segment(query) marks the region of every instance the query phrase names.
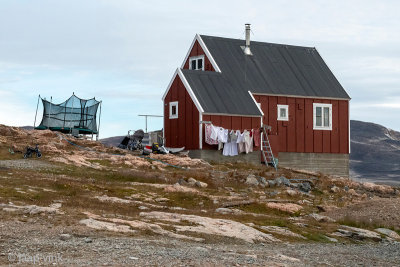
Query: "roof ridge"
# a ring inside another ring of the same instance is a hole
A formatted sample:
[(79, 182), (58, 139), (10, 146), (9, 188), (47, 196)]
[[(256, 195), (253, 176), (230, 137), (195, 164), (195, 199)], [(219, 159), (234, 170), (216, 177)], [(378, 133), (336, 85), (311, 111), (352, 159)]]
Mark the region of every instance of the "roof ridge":
[[(282, 46), (298, 48), (309, 49), (316, 50), (316, 48), (315, 47), (296, 45), (287, 44), (277, 43), (273, 43), (260, 41), (256, 41), (252, 40), (251, 43), (253, 44), (264, 45), (277, 46), (282, 47)], [(223, 39), (229, 41), (241, 41), (245, 42), (245, 40), (243, 39), (234, 38), (215, 36), (199, 34), (203, 39), (203, 37), (210, 38)]]

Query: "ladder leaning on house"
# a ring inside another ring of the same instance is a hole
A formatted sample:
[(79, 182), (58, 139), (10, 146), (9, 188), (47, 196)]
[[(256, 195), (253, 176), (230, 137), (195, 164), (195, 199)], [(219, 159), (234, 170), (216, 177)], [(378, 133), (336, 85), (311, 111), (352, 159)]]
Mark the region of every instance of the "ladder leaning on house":
[(268, 164), (272, 164), (272, 165), (277, 171), (277, 162), (273, 154), (271, 146), (269, 141), (268, 134), (268, 130), (271, 130), (271, 126), (265, 125), (263, 125), (262, 129), (263, 133), (262, 144), (262, 149), (261, 153), (262, 153), (264, 161), (264, 162), (268, 167)]

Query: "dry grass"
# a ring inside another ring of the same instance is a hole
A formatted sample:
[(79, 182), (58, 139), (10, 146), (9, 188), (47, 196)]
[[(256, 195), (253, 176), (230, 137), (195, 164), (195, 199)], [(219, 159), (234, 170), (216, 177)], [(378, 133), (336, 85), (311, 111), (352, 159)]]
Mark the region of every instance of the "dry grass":
[[(86, 216), (81, 213), (86, 211), (106, 217), (130, 219), (140, 219), (141, 205), (149, 207), (151, 211), (158, 210), (232, 220), (243, 223), (251, 223), (256, 226), (275, 226), (286, 227), (292, 231), (303, 235), (313, 242), (328, 242), (323, 234), (335, 232), (339, 223), (357, 227), (372, 229), (382, 225), (375, 222), (354, 221), (347, 217), (337, 223), (322, 223), (298, 216), (318, 211), (315, 205), (345, 205), (346, 194), (342, 192), (334, 194), (329, 192), (332, 183), (328, 176), (299, 173), (284, 169), (275, 170), (266, 166), (243, 163), (234, 164), (226, 163), (214, 163), (210, 168), (204, 169), (193, 168), (186, 170), (165, 166), (160, 170), (148, 166), (141, 168), (114, 163), (110, 160), (97, 158), (87, 160), (104, 168), (102, 170), (59, 163), (51, 163), (55, 169), (30, 169), (0, 168), (0, 203), (12, 202), (19, 205), (29, 205), (48, 206), (56, 201), (62, 201), (62, 209), (67, 215), (53, 215), (48, 220), (55, 224), (73, 225)], [(243, 182), (249, 174), (265, 177), (268, 180), (281, 176), (300, 179), (317, 178), (312, 192), (314, 199), (302, 195), (290, 196), (285, 193), (286, 188), (250, 188)], [(158, 184), (174, 184), (180, 179), (187, 179), (191, 177), (208, 184), (206, 189), (195, 188), (201, 193), (168, 192), (151, 185)], [(306, 199), (311, 201), (311, 205), (302, 205), (304, 209), (294, 215), (270, 208), (260, 201), (260, 196), (294, 203)], [(228, 201), (230, 196), (243, 200), (258, 200), (256, 203), (234, 207), (244, 214), (222, 214), (214, 211)], [(0, 159), (21, 159), (23, 154), (9, 154), (7, 145), (3, 144), (0, 147)], [(104, 195), (132, 201), (142, 201), (133, 203), (103, 202), (96, 197)], [(227, 239), (198, 234), (198, 237), (206, 238), (206, 242), (223, 242)], [(25, 217), (0, 211), (0, 215), (5, 219), (15, 216), (20, 220), (26, 220), (32, 216)], [(74, 154), (78, 149), (69, 145), (64, 145), (64, 155)], [(97, 143), (77, 140), (76, 143), (96, 149), (99, 147)], [(109, 153), (121, 153), (121, 150), (100, 147)], [(309, 225), (304, 227), (294, 224), (298, 219)], [(47, 162), (50, 156), (57, 156), (50, 153), (39, 161)], [(279, 236), (280, 239), (297, 242), (294, 238)], [(166, 202), (158, 203), (155, 198), (168, 198)], [(19, 142), (25, 146), (23, 139), (14, 138), (13, 142)], [(172, 207), (180, 207), (187, 210), (171, 210)], [(338, 181), (337, 186), (344, 186), (345, 181)], [(173, 226), (162, 226), (169, 230), (173, 230)], [(281, 192), (277, 195), (270, 194), (271, 192)], [(148, 235), (155, 235), (150, 230)]]

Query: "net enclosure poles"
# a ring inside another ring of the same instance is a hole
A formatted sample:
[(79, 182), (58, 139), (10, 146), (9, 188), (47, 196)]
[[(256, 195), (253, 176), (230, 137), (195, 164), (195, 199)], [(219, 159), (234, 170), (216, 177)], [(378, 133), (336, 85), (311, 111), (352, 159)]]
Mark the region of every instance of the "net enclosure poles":
[(96, 137), (96, 141), (98, 141), (99, 135), (100, 124), (101, 118), (102, 105), (102, 101), (100, 101), (99, 106), (99, 120), (97, 132)]
[(73, 126), (72, 118), (73, 118), (72, 116), (74, 108), (74, 91), (72, 97), (72, 102), (70, 116), (70, 120), (69, 133), (72, 133), (72, 127), (73, 129), (72, 124)]
[(38, 97), (36, 112), (35, 115), (34, 124), (33, 128), (35, 128), (36, 124), (36, 121), (38, 108), (40, 97), (40, 93)]
[(55, 131), (60, 131), (64, 133), (69, 133), (74, 132), (78, 134), (97, 134), (98, 129), (97, 122), (97, 114), (100, 102), (94, 99), (83, 99), (79, 98), (75, 95), (73, 95), (65, 101), (59, 104), (55, 104), (46, 100), (41, 98), (44, 107), (43, 118), (39, 126), (37, 126), (35, 122), (35, 128), (40, 130), (49, 129)]

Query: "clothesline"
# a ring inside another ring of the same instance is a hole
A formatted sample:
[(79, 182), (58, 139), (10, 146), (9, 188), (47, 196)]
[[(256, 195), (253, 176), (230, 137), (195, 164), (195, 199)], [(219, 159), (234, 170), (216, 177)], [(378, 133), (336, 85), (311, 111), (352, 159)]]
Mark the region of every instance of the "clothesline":
[(224, 127), (215, 126), (211, 123), (205, 126), (205, 142), (210, 145), (218, 145), (218, 150), (221, 150), (223, 147), (223, 156), (235, 156), (241, 153), (246, 153), (253, 152), (253, 144), (258, 147), (260, 144), (260, 129), (244, 129), (242, 133), (240, 130), (231, 130), (223, 128)]
[[(200, 124), (211, 124), (212, 126), (212, 122), (210, 121), (199, 121)], [(242, 130), (248, 130), (249, 131), (254, 130), (259, 128), (246, 128)], [(215, 127), (219, 127), (221, 126), (217, 126)], [(221, 128), (223, 128), (222, 126)]]

